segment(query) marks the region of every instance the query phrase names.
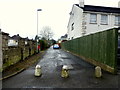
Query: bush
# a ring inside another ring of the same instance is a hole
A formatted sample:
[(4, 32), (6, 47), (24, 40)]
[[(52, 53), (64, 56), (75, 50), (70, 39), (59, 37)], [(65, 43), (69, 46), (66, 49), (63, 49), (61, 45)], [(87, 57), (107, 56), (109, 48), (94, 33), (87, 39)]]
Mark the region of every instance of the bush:
[(41, 50), (43, 50), (47, 49), (47, 45), (48, 46), (46, 41), (45, 40), (41, 40), (39, 41)]

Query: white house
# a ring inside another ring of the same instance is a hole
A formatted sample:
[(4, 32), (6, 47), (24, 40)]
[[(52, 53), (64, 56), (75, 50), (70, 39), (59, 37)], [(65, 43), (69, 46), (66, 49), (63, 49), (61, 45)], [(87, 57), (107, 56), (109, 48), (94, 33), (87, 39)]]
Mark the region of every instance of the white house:
[(11, 38), (8, 40), (8, 46), (18, 46), (18, 40)]
[(21, 38), (18, 33), (17, 35), (15, 35), (9, 38), (8, 42), (8, 46), (18, 46), (19, 41), (20, 39), (24, 39), (25, 43), (25, 45), (28, 45), (28, 37), (26, 38)]
[(18, 33), (17, 35), (15, 35), (9, 38), (8, 42), (8, 46), (18, 46), (18, 40), (21, 38)]
[(98, 6), (88, 5), (84, 5), (84, 0), (81, 0), (79, 4), (74, 4), (72, 8), (72, 11), (70, 13), (70, 17), (67, 28), (68, 28), (68, 33), (67, 31), (68, 36), (68, 40), (74, 39), (82, 36), (97, 32), (105, 30), (111, 28), (115, 27), (119, 27), (120, 25), (120, 8), (118, 7), (108, 7)]

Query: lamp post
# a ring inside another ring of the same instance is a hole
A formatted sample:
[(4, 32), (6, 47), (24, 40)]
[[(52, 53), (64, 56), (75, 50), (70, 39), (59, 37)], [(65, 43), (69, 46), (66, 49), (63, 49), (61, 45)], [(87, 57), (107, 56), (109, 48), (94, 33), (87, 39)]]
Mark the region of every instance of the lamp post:
[(43, 10), (41, 9), (37, 9), (37, 52), (39, 52), (38, 43), (38, 18), (39, 20), (38, 16), (38, 12)]

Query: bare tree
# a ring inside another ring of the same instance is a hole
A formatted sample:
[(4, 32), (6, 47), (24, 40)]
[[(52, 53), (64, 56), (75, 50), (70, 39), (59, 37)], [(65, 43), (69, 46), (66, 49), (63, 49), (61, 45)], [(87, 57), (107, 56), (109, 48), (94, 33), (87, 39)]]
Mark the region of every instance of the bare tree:
[(54, 35), (50, 27), (49, 26), (45, 26), (45, 28), (44, 26), (40, 32), (40, 38), (44, 38), (44, 39), (48, 40), (52, 39), (53, 35)]

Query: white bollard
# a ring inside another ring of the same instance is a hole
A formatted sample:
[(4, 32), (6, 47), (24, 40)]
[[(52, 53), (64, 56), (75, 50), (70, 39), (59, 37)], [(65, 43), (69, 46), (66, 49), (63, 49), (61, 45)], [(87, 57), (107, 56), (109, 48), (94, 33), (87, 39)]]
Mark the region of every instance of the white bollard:
[(66, 78), (68, 78), (69, 77), (68, 68), (65, 64), (62, 68), (61, 77)]
[(96, 68), (95, 66), (95, 76), (98, 78), (102, 77), (102, 74), (101, 67), (97, 66)]
[(41, 76), (42, 74), (41, 70), (41, 66), (40, 65), (36, 65), (35, 70), (35, 76)]

